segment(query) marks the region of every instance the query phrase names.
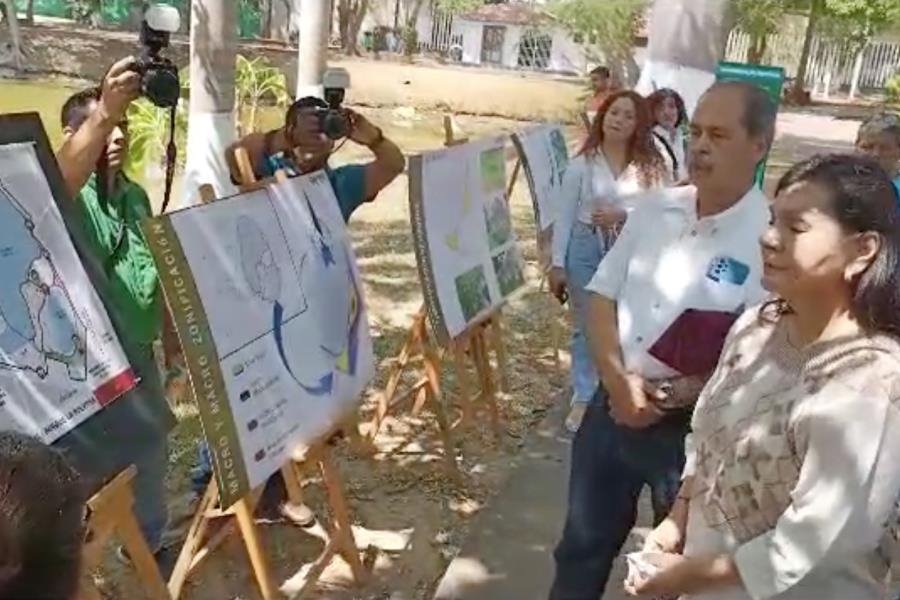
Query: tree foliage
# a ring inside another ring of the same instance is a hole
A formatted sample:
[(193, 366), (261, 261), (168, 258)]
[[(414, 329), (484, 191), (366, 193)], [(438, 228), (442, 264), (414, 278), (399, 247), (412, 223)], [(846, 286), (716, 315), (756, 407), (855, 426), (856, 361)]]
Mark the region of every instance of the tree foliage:
[(549, 5), (550, 13), (571, 33), (575, 40), (583, 43), (590, 57), (595, 60), (605, 62), (623, 80), (631, 80), (636, 74), (637, 68), (633, 56), (633, 46), (634, 36), (647, 5), (647, 0), (606, 0), (602, 2), (595, 0), (556, 0)]
[(900, 0), (826, 0), (822, 20), (819, 25), (819, 33), (831, 39), (847, 41), (859, 49), (863, 47), (874, 37), (891, 25), (900, 22)]
[(750, 63), (759, 64), (762, 60), (768, 45), (768, 36), (776, 32), (778, 26), (785, 14), (788, 3), (783, 0), (734, 0), (732, 5), (737, 28), (749, 35), (750, 43), (746, 60)]
[(435, 0), (435, 6), (439, 11), (455, 15), (475, 10), (486, 3), (484, 0)]

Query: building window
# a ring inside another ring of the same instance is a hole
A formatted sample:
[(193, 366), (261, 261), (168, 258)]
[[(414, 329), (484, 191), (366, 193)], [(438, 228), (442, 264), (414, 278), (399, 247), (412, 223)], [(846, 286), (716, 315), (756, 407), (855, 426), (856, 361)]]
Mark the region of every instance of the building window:
[(552, 45), (552, 39), (549, 34), (533, 30), (524, 33), (520, 40), (518, 62), (518, 67), (545, 70), (549, 68)]

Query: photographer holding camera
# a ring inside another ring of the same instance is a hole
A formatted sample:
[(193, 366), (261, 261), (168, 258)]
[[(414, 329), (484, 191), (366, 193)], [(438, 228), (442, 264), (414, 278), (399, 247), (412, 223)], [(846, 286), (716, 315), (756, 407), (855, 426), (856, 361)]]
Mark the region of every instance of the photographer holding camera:
[(54, 443), (72, 461), (94, 490), (133, 463), (138, 469), (134, 483), (134, 512), (151, 551), (159, 552), (168, 518), (164, 481), (168, 461), (167, 436), (176, 421), (169, 409), (153, 350), (153, 343), (163, 335), (164, 309), (156, 268), (139, 223), (152, 212), (146, 192), (121, 171), (128, 154), (126, 110), (142, 92), (142, 76), (135, 70), (133, 57), (117, 61), (105, 76), (101, 86), (78, 92), (68, 99), (60, 113), (65, 140), (56, 155), (68, 193), (77, 204), (78, 220), (68, 226), (77, 229), (87, 244), (81, 260), (91, 266), (93, 284), (103, 302), (138, 381), (136, 388)]
[[(326, 75), (326, 101), (315, 97), (305, 97), (298, 100), (288, 109), (285, 127), (262, 134), (250, 134), (231, 146), (225, 154), (234, 180), (238, 180), (239, 171), (234, 151), (243, 147), (248, 153), (255, 175), (259, 178), (270, 177), (280, 169), (291, 177), (324, 169), (332, 185), (345, 222), (361, 204), (371, 201), (405, 169), (405, 158), (396, 144), (384, 137), (381, 130), (360, 114), (340, 106), (347, 77), (342, 78), (343, 87), (330, 87)], [(353, 164), (331, 169), (327, 162), (335, 147), (335, 141), (343, 137), (366, 147), (375, 155), (375, 160), (365, 165)], [(335, 98), (328, 95), (336, 92)]]

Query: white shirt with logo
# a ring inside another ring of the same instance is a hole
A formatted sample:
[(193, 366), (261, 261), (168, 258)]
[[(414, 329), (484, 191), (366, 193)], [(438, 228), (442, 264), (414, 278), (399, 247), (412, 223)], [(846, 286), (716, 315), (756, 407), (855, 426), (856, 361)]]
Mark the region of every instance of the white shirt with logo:
[[(677, 372), (651, 355), (648, 350), (687, 309), (740, 313), (742, 309), (760, 303), (766, 296), (761, 284), (762, 264), (759, 239), (767, 226), (769, 215), (767, 198), (755, 185), (735, 205), (715, 215), (698, 218), (696, 210), (696, 187), (687, 186), (649, 191), (641, 202), (637, 202), (616, 242), (606, 255), (588, 286), (587, 290), (616, 301), (620, 344), (625, 368), (651, 381), (678, 376)], [(717, 277), (717, 265), (734, 265), (733, 271), (744, 277)]]

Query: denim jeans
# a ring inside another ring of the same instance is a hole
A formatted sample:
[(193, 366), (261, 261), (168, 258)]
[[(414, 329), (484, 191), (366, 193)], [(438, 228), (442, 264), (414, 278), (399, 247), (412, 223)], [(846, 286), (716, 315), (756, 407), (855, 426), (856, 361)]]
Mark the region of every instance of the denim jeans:
[(666, 517), (677, 495), (684, 462), (684, 439), (688, 429), (687, 416), (669, 417), (658, 424), (643, 430), (635, 430), (615, 424), (608, 412), (607, 404), (599, 397), (589, 406), (573, 442), (567, 515), (562, 537), (554, 553), (556, 572), (550, 595), (550, 600), (598, 600), (604, 592), (612, 566), (636, 521), (638, 498), (645, 484), (651, 487), (654, 520), (657, 524)]
[(570, 304), (573, 320), (573, 331), (570, 346), (572, 364), (571, 371), (571, 384), (576, 398), (582, 402), (589, 402), (598, 386), (598, 377), (586, 336), (587, 308), (590, 295), (585, 289), (595, 273), (603, 257), (603, 250), (593, 227), (576, 222), (572, 230), (566, 257), (566, 271), (569, 284)]

